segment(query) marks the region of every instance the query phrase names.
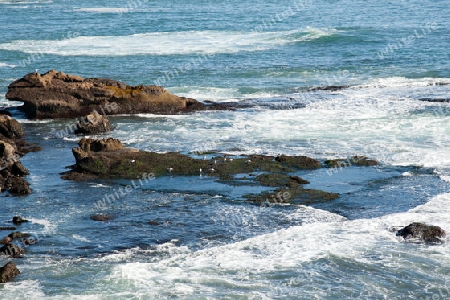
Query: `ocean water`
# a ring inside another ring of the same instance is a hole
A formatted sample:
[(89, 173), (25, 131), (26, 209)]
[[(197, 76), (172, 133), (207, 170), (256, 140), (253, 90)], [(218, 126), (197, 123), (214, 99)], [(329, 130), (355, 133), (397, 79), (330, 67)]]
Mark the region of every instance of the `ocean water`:
[[(0, 299), (450, 299), (450, 243), (437, 246), (405, 243), (391, 231), (415, 221), (426, 222), (450, 230), (450, 44), (449, 4), (444, 1), (306, 1), (190, 1), (73, 1), (0, 1), (0, 105), (15, 106), (4, 98), (8, 84), (30, 72), (55, 69), (85, 77), (107, 77), (133, 84), (161, 84), (173, 93), (202, 100), (243, 102), (253, 106), (235, 111), (213, 111), (174, 116), (158, 115), (114, 116), (109, 118), (118, 128), (108, 135), (120, 139), (125, 145), (149, 151), (190, 153), (213, 150), (231, 154), (306, 155), (319, 159), (345, 158), (360, 154), (381, 161), (380, 166), (367, 168), (353, 167), (300, 172), (300, 176), (311, 181), (310, 187), (340, 193), (341, 197), (333, 202), (311, 205), (262, 206), (246, 203), (241, 195), (260, 192), (264, 189), (248, 185), (231, 188), (208, 177), (161, 177), (143, 183), (127, 195), (104, 207), (95, 206), (102, 198), (131, 183), (126, 180), (63, 181), (59, 174), (74, 162), (71, 150), (80, 138), (64, 131), (74, 120), (28, 120), (17, 110), (12, 111), (27, 130), (27, 140), (42, 145), (43, 151), (26, 155), (21, 161), (30, 171), (28, 178), (34, 193), (20, 198), (1, 196), (0, 225), (9, 226), (14, 214), (33, 221), (19, 226), (20, 231), (32, 233), (37, 241), (22, 259), (14, 259), (22, 274), (9, 284), (0, 284)], [(101, 211), (115, 216), (110, 222), (93, 222), (88, 217)], [(335, 89), (315, 89), (329, 86), (341, 86)], [(0, 266), (9, 259), (0, 257)]]

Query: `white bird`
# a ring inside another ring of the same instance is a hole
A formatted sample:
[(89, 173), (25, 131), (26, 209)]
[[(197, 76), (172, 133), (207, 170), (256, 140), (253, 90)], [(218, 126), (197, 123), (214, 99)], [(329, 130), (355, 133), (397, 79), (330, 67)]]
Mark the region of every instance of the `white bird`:
[(135, 163), (135, 160), (134, 159), (129, 162), (134, 163)]
[(38, 73), (38, 69), (36, 69), (35, 71), (36, 75)]
[(214, 164), (217, 164), (217, 160), (216, 161), (215, 159)]
[(233, 160), (234, 159), (230, 158), (229, 161), (232, 162)]
[(210, 171), (213, 172), (216, 170), (213, 168), (211, 168)]
[(202, 173), (202, 168), (199, 169), (200, 173)]
[(169, 167), (171, 168), (167, 168), (167, 170), (171, 173), (173, 170), (173, 168)]
[(207, 157), (205, 156), (204, 155), (203, 160), (207, 160)]

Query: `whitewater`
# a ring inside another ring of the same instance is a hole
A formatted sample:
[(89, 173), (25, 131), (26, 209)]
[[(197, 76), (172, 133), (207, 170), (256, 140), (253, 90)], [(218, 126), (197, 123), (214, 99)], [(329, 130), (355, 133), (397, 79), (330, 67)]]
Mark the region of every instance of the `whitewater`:
[[(30, 171), (31, 195), (18, 198), (2, 196), (0, 207), (0, 225), (7, 225), (15, 214), (31, 220), (17, 229), (38, 238), (23, 258), (14, 260), (22, 274), (11, 283), (0, 285), (0, 299), (420, 299), (450, 299), (450, 249), (448, 236), (442, 245), (408, 244), (394, 232), (415, 221), (436, 225), (450, 232), (450, 84), (448, 4), (428, 1), (367, 2), (363, 1), (230, 1), (226, 3), (167, 1), (143, 1), (138, 5), (116, 1), (69, 1), (0, 1), (2, 34), (0, 38), (0, 103), (4, 108), (22, 104), (5, 100), (8, 84), (28, 73), (53, 69), (86, 77), (108, 77), (131, 84), (163, 84), (171, 93), (204, 101), (233, 102), (243, 107), (233, 111), (211, 111), (180, 115), (122, 115), (109, 117), (116, 129), (107, 136), (120, 139), (126, 146), (157, 152), (179, 152), (197, 157), (196, 153), (220, 152), (232, 156), (244, 154), (303, 155), (322, 160), (363, 155), (380, 162), (380, 166), (313, 170), (294, 174), (312, 182), (308, 187), (341, 194), (332, 202), (308, 205), (256, 205), (242, 200), (242, 194), (260, 191), (253, 186), (230, 187), (206, 176), (190, 177), (158, 177), (100, 211), (114, 215), (113, 222), (93, 222), (88, 216), (98, 212), (97, 201), (130, 183), (126, 180), (64, 181), (59, 177), (74, 160), (71, 150), (80, 139), (66, 130), (74, 120), (27, 120), (19, 110), (10, 109), (27, 131), (27, 140), (39, 144), (44, 150), (24, 156), (21, 160)], [(148, 226), (149, 220), (157, 220), (160, 226)], [(2, 267), (9, 260), (0, 256)], [(421, 35), (408, 39), (416, 30)]]

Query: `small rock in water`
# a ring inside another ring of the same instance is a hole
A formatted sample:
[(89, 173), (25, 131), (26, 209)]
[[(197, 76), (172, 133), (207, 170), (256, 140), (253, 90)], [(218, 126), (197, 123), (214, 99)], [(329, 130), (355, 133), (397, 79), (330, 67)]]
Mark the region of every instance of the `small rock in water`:
[(20, 225), (20, 224), (25, 222), (29, 222), (30, 221), (26, 220), (19, 216), (17, 216), (13, 217), (13, 220), (12, 220), (14, 224)]
[(15, 258), (16, 257), (20, 257), (21, 254), (25, 254), (25, 250), (20, 247), (15, 245), (11, 243), (10, 243), (0, 248), (0, 255), (4, 255), (6, 256)]
[(1, 267), (0, 268), (0, 283), (6, 283), (10, 281), (15, 277), (20, 274), (20, 272), (17, 268), (15, 264), (12, 262), (8, 262), (5, 266)]
[(114, 218), (110, 215), (106, 214), (99, 214), (95, 215), (93, 215), (89, 218), (92, 220), (97, 221), (106, 221), (111, 220)]
[(442, 244), (443, 242), (442, 238), (445, 238), (446, 233), (443, 229), (438, 226), (427, 225), (423, 223), (414, 222), (396, 232), (396, 235), (402, 237), (408, 241), (415, 241), (422, 242), (426, 244)]

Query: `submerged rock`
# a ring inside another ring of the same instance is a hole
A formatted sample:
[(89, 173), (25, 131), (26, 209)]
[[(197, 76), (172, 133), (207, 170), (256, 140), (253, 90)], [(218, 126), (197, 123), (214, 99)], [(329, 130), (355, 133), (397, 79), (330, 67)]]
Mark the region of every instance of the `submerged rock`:
[(100, 115), (97, 111), (93, 111), (92, 113), (82, 118), (77, 125), (74, 134), (95, 134), (106, 133), (113, 130), (114, 128), (110, 123), (109, 119), (104, 115)]
[(405, 227), (397, 232), (396, 235), (404, 238), (405, 240), (415, 242), (422, 242), (428, 244), (439, 244), (443, 243), (443, 239), (446, 235), (446, 233), (443, 229), (438, 226), (427, 225), (423, 223), (415, 222)]
[(1, 267), (0, 268), (0, 283), (5, 283), (9, 282), (18, 275), (21, 273), (13, 262), (8, 262), (5, 266)]
[(29, 118), (43, 119), (48, 118), (71, 118), (84, 116), (95, 110), (104, 114), (135, 114), (140, 113), (173, 114), (214, 108), (214, 105), (206, 106), (196, 100), (177, 96), (170, 93), (161, 86), (130, 86), (116, 80), (99, 78), (85, 78), (51, 70), (44, 74), (33, 72), (10, 84), (6, 96), (9, 100), (25, 102), (23, 106), (19, 107)]

